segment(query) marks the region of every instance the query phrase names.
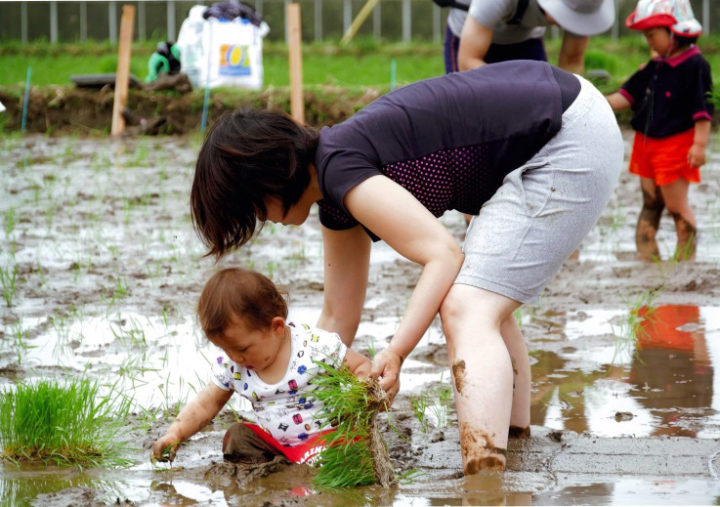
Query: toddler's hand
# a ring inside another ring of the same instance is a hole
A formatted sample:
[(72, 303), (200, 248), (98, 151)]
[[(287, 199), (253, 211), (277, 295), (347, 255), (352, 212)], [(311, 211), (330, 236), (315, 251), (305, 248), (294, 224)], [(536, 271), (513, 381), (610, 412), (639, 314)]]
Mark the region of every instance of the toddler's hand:
[(400, 385), (399, 380), (399, 373), (403, 362), (403, 358), (389, 347), (388, 347), (375, 356), (372, 362), (372, 368), (369, 376), (375, 378), (382, 377), (379, 383), (381, 387), (385, 390), (389, 397), (391, 404), (399, 390)]
[(162, 437), (160, 438), (153, 444), (151, 457), (151, 461), (171, 462), (175, 460), (176, 451), (180, 443), (180, 439), (175, 434), (167, 433)]
[(691, 146), (687, 156), (687, 159), (692, 168), (699, 167), (705, 164), (706, 160), (705, 146), (696, 143)]

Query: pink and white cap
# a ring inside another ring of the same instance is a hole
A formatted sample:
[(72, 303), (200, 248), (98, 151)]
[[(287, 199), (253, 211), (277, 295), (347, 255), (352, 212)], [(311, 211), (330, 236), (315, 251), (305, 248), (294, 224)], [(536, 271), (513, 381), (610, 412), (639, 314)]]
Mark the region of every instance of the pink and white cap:
[(636, 9), (626, 18), (626, 27), (637, 30), (644, 30), (657, 27), (667, 27), (676, 35), (688, 37), (695, 37), (700, 35), (702, 31), (702, 26), (695, 18), (689, 0), (639, 0)]

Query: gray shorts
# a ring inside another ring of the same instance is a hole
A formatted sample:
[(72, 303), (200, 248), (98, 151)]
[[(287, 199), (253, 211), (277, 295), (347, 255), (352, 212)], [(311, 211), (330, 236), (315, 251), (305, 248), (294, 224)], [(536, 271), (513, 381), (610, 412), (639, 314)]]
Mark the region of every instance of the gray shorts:
[(617, 184), (623, 161), (624, 149), (620, 131), (613, 113), (606, 99), (592, 84), (578, 76), (582, 84), (580, 94), (563, 114), (561, 130), (536, 154), (522, 166), (507, 175), (493, 197), (483, 205), (478, 216), (473, 219), (467, 232), (464, 246), (465, 260), (455, 283), (466, 284), (495, 292), (522, 303), (536, 302), (545, 287), (596, 222)]

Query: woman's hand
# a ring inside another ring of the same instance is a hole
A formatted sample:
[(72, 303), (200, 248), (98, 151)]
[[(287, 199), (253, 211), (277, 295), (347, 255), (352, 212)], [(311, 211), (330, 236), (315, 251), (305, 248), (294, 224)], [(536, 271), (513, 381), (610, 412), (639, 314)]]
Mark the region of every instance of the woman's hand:
[(400, 388), (399, 377), (400, 370), (404, 359), (401, 355), (395, 352), (391, 347), (388, 347), (374, 357), (372, 364), (372, 368), (370, 372), (370, 377), (375, 378), (381, 377), (379, 384), (385, 390), (388, 395), (390, 400), (391, 405)]
[(151, 461), (174, 461), (177, 449), (182, 439), (176, 434), (174, 432), (168, 431), (164, 436), (155, 441), (152, 447)]

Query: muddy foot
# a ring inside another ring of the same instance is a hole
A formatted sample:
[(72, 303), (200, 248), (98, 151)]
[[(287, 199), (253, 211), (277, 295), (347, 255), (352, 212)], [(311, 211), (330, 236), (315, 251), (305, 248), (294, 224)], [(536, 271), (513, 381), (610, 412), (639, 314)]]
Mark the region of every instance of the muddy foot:
[(464, 469), (464, 475), (472, 475), (484, 470), (494, 470), (501, 471), (505, 469), (506, 451), (503, 449), (493, 448), (495, 449), (483, 449), (487, 452), (487, 456), (475, 456), (467, 460)]
[(509, 426), (508, 434), (509, 438), (530, 438), (530, 427)]

